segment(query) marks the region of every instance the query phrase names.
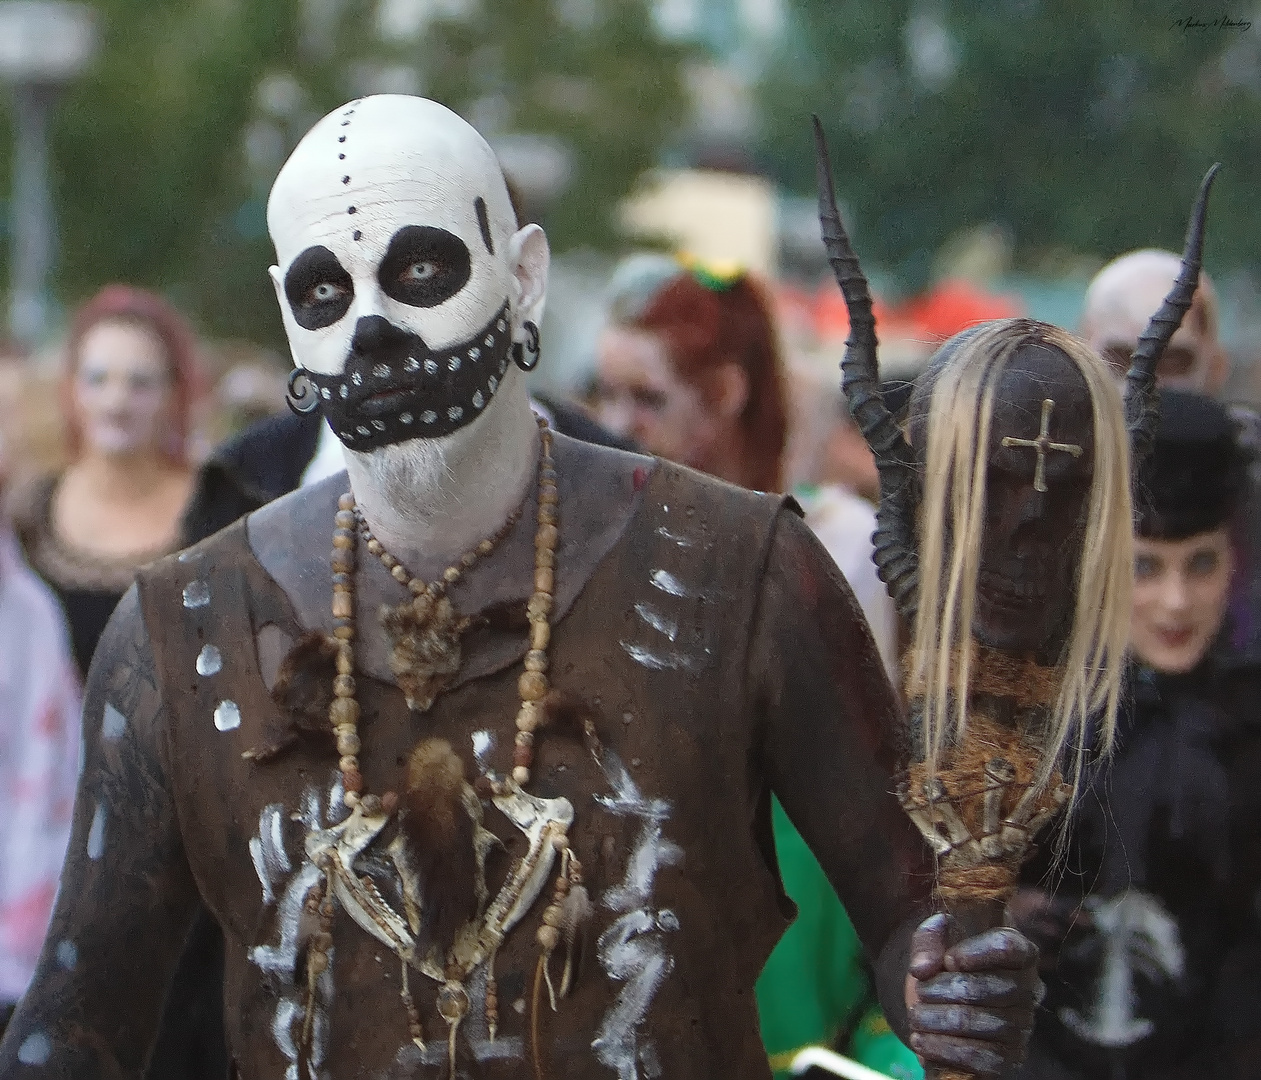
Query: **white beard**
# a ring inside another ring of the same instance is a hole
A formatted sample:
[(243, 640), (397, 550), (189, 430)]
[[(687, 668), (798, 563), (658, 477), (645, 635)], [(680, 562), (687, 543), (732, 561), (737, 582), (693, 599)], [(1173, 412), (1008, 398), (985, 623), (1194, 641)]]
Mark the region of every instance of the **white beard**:
[(347, 455), (354, 458), (374, 489), (397, 517), (400, 522), (414, 524), (430, 520), (436, 507), (442, 505), (455, 477), (448, 463), (445, 440), (419, 438), (379, 448), (365, 453), (347, 449)]
[(446, 562), (457, 557), (497, 530), (530, 490), (537, 470), (538, 437), (523, 378), (511, 365), (506, 380), (478, 420), (442, 438), (418, 438), (364, 452), (345, 449), (346, 463), (354, 496), (377, 538), (415, 573), (440, 573)]

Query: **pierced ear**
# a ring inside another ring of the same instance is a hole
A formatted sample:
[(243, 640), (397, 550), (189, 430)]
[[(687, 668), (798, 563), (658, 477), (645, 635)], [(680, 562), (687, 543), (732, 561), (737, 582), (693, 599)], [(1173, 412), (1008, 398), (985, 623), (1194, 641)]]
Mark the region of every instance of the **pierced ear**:
[(550, 250), (544, 231), (536, 224), (529, 224), (517, 231), (510, 239), (507, 254), (509, 264), (513, 269), (516, 285), (513, 307), (517, 326), (528, 320), (537, 324), (541, 323), (545, 304), (550, 256)]

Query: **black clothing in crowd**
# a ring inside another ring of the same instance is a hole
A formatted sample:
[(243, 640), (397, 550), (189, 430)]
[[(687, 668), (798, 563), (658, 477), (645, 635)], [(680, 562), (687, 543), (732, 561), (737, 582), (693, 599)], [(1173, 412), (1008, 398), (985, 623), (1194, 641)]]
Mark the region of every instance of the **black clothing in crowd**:
[(1046, 965), (1047, 995), (1036, 1024), (1022, 1080), (1221, 1080), (1261, 1076), (1261, 941), (1257, 912), (1261, 874), (1261, 666), (1217, 648), (1189, 675), (1164, 675), (1137, 664), (1130, 669), (1129, 700), (1119, 720), (1117, 752), (1083, 794), (1065, 862), (1057, 867), (1050, 851), (1025, 873), (1029, 884), (1056, 883), (1056, 899), (1068, 899), (1084, 913)]

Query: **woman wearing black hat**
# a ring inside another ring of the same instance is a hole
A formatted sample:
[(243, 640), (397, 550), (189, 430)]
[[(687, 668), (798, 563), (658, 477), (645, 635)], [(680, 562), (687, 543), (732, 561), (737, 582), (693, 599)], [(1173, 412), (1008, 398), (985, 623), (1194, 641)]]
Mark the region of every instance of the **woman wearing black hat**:
[(1251, 1045), (1261, 987), (1261, 957), (1254, 900), (1261, 875), (1261, 666), (1232, 648), (1228, 614), (1230, 575), (1240, 569), (1232, 529), (1248, 483), (1248, 460), (1235, 425), (1222, 405), (1198, 394), (1164, 390), (1155, 451), (1140, 477), (1128, 700), (1118, 724), (1118, 748), (1110, 764), (1091, 779), (1060, 853), (1048, 850), (1012, 903), (1011, 919), (1041, 945), (1047, 993), (1021, 1077), (1030, 1080), (1171, 1080), (1261, 1076), (1261, 1057)]

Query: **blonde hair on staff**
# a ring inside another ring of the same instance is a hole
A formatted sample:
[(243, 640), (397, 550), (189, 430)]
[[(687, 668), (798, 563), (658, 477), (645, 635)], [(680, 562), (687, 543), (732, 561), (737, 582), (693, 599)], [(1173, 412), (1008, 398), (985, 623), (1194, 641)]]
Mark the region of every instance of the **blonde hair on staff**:
[[(944, 750), (960, 741), (968, 724), (968, 686), (976, 650), (971, 632), (984, 525), (989, 441), (997, 384), (1017, 349), (1029, 341), (1027, 320), (1000, 320), (979, 329), (963, 343), (937, 379), (930, 396), (920, 534), (920, 593), (910, 667), (910, 686), (923, 688), (923, 739), (929, 775), (933, 775)], [(1112, 748), (1129, 628), (1133, 555), (1129, 442), (1120, 393), (1105, 362), (1081, 341), (1058, 327), (1040, 326), (1042, 344), (1061, 350), (1084, 376), (1091, 397), (1094, 433), (1094, 462), (1072, 628), (1060, 659), (1061, 681), (1049, 723), (1038, 787), (1047, 784), (1071, 747), (1074, 789), (1079, 784), (1085, 759), (1088, 720), (1098, 716), (1100, 750)], [(944, 523), (948, 518), (954, 542), (947, 547), (945, 529), (924, 527), (926, 522)]]

